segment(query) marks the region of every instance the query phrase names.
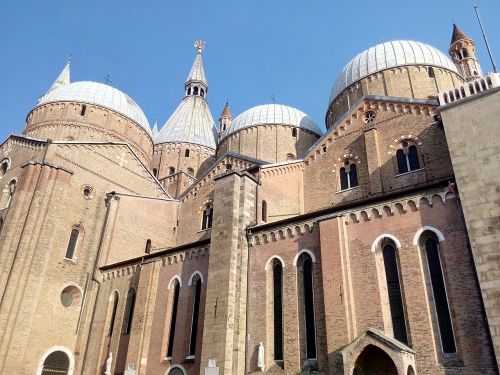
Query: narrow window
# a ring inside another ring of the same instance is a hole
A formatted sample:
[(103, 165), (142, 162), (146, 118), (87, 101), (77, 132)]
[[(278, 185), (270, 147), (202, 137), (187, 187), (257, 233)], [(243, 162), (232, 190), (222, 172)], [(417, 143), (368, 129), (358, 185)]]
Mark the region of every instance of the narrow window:
[(8, 163), (7, 161), (3, 161), (0, 168), (0, 177), (3, 177), (6, 173), (8, 169)]
[(79, 230), (77, 229), (72, 229), (65, 256), (65, 258), (70, 259), (74, 259), (74, 257), (79, 235)]
[(199, 89), (196, 85), (194, 88), (194, 92), (193, 93), (194, 95), (198, 95)]
[(400, 281), (398, 266), (397, 256), (395, 248), (391, 243), (383, 247), (383, 258), (384, 262), (390, 308), (393, 328), (394, 338), (407, 345), (408, 345), (408, 341), (406, 328), (406, 324)]
[(196, 348), (197, 333), (199, 316), (199, 312), (201, 292), (201, 278), (197, 277), (195, 288), (194, 298), (193, 305), (193, 310), (191, 328), (190, 342), (189, 351), (189, 356), (195, 356)]
[(209, 204), (203, 212), (202, 223), (202, 230), (209, 229), (212, 227), (213, 213), (213, 206), (210, 204)]
[(343, 168), (340, 168), (340, 176), (341, 190), (349, 189), (348, 188), (348, 180), (347, 173), (345, 167), (341, 167)]
[(5, 208), (9, 207), (11, 202), (16, 188), (16, 184), (17, 184), (16, 180), (11, 180), (8, 185), (8, 195), (5, 204), (3, 208)]
[(201, 87), (200, 92), (201, 97), (204, 97), (205, 93), (203, 87), (202, 89)]
[(117, 309), (119, 300), (119, 296), (117, 292), (115, 291), (113, 294), (113, 306), (112, 311), (109, 328), (108, 331), (108, 336), (112, 336), (114, 327), (114, 325), (116, 318)]
[(297, 136), (297, 130), (298, 129), (294, 128), (292, 130), (292, 137), (296, 138)]
[(408, 160), (409, 168), (411, 171), (415, 170), (420, 169), (420, 166), (417, 149), (415, 145), (413, 145), (408, 148), (408, 156), (407, 154)]
[(146, 254), (150, 254), (151, 252), (152, 242), (149, 238), (146, 242), (145, 252)]
[(187, 91), (187, 95), (191, 95), (191, 87), (189, 87)]
[(267, 203), (264, 199), (262, 202), (262, 220), (263, 222), (267, 222)]
[(398, 173), (400, 174), (405, 173), (409, 171), (407, 160), (407, 158), (403, 150), (402, 149), (398, 149), (396, 153), (397, 162), (398, 166)]
[(222, 127), (222, 131), (225, 131), (226, 130), (226, 126), (225, 123)]
[(187, 170), (187, 174), (191, 176), (194, 176), (194, 169), (192, 168), (188, 168)]
[(169, 167), (169, 175), (171, 175), (175, 174), (175, 168), (173, 167)]
[(86, 105), (82, 105), (80, 114), (81, 116), (85, 116), (86, 109)]
[(429, 67), (428, 70), (428, 74), (429, 78), (435, 78), (435, 73), (433, 67)]
[(273, 299), (274, 325), (274, 360), (281, 361), (283, 360), (283, 319), (282, 296), (282, 267), (281, 263), (277, 262), (273, 268)]
[(125, 335), (129, 335), (131, 331), (132, 324), (135, 305), (136, 293), (135, 289), (131, 288), (128, 293), (127, 296), (126, 306), (124, 318), (123, 323), (122, 333)]
[(179, 296), (180, 284), (177, 279), (175, 282), (173, 301), (171, 317), (168, 344), (167, 353), (167, 357), (172, 357), (173, 351), (174, 340), (176, 324), (177, 312)]
[(345, 167), (340, 168), (340, 176), (341, 190), (344, 190), (356, 187), (358, 184), (357, 168), (355, 163), (350, 164), (348, 160), (345, 163)]
[(452, 325), (448, 303), (444, 279), (440, 259), (438, 243), (436, 239), (431, 237), (425, 241), (425, 248), (432, 288), (440, 335), (442, 347), (444, 353), (455, 353), (456, 349)]
[(190, 151), (191, 150), (187, 149), (185, 151), (185, 157), (189, 157), (190, 153)]
[(316, 343), (315, 320), (313, 288), (313, 269), (312, 260), (307, 256), (303, 263), (303, 282), (304, 300), (303, 298), (305, 316), (306, 350), (307, 359), (316, 359)]
[(158, 169), (154, 168), (153, 168), (152, 172), (153, 170), (153, 174), (156, 178), (157, 176), (157, 170)]

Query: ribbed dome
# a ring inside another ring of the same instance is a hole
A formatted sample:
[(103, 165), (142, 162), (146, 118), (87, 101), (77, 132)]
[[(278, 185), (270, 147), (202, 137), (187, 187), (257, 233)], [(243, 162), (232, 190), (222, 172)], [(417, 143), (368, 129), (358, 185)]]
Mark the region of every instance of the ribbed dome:
[(258, 125), (268, 125), (272, 124), (287, 125), (306, 129), (320, 135), (323, 133), (316, 123), (313, 122), (307, 114), (295, 108), (283, 105), (275, 104), (268, 104), (266, 105), (259, 105), (243, 112), (234, 119), (228, 128), (225, 134), (225, 136), (245, 128)]
[(456, 67), (449, 57), (437, 49), (427, 44), (419, 42), (399, 40), (379, 44), (364, 51), (356, 56), (346, 65), (337, 79), (331, 93), (329, 104), (331, 104), (342, 91), (356, 82), (365, 77), (380, 71), (399, 66), (414, 65), (426, 65), (439, 67), (453, 72), (459, 74)]
[(149, 133), (151, 133), (149, 122), (141, 109), (129, 96), (117, 89), (107, 85), (95, 82), (83, 81), (67, 84), (59, 87), (49, 92), (40, 99), (36, 106), (54, 102), (62, 102), (66, 101), (79, 102), (93, 104), (115, 111), (129, 118), (141, 126)]

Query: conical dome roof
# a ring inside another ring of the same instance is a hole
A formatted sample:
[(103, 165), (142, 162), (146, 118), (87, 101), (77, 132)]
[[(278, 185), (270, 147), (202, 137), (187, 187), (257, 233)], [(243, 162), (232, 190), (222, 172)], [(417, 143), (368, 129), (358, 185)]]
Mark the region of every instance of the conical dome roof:
[(453, 24), (453, 30), (451, 42), (450, 44), (452, 44), (459, 40), (465, 39), (469, 39), (468, 38), (462, 30), (455, 24)]
[(183, 142), (196, 144), (215, 149), (217, 145), (216, 141), (218, 132), (207, 102), (205, 97), (208, 86), (203, 68), (202, 55), (203, 46), (202, 42), (196, 42), (195, 45), (198, 50), (196, 57), (185, 84), (186, 91), (186, 95), (182, 101), (155, 138), (155, 144), (170, 142)]

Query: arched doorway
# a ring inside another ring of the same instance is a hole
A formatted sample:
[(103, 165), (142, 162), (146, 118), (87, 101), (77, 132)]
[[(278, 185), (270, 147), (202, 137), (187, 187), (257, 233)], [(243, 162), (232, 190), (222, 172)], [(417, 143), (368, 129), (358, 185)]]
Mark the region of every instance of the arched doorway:
[(62, 351), (54, 351), (47, 356), (44, 361), (41, 373), (41, 375), (68, 375), (70, 366), (70, 359), (66, 353)]
[(181, 369), (177, 368), (173, 368), (169, 373), (169, 375), (184, 375), (183, 371)]
[(397, 369), (394, 363), (388, 354), (381, 349), (373, 345), (368, 345), (361, 353), (356, 361), (353, 374), (372, 375), (398, 375)]

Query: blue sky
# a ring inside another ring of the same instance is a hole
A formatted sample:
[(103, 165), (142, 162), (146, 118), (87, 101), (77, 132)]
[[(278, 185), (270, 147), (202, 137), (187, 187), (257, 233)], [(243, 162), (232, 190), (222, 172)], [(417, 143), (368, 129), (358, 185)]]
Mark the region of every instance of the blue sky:
[(231, 0), (165, 0), (45, 1), (3, 0), (0, 6), (0, 135), (2, 141), (11, 133), (22, 133), (26, 115), (35, 105), (37, 100), (49, 87), (64, 66), (68, 55), (73, 55), (72, 81), (88, 80), (102, 82), (105, 74), (110, 73), (113, 85), (131, 96), (143, 109), (152, 125), (156, 116), (162, 126), (183, 97), (183, 85), (195, 56), (194, 40), (201, 39), (207, 42), (204, 57), (205, 70), (209, 83), (208, 101), (214, 118), (218, 118), (227, 98), (235, 115), (253, 106), (270, 102), (274, 92), (278, 103), (294, 106), (309, 114), (320, 126), (324, 126), (324, 116), (331, 87), (344, 65), (359, 52), (383, 40), (408, 39), (423, 41), (445, 51), (449, 46), (453, 19), (468, 36), (476, 40), (478, 52), (484, 73), (492, 70), (473, 10), (473, 3), (478, 4), (492, 48), (500, 64), (500, 0), (490, 0), (349, 1), (319, 0)]

